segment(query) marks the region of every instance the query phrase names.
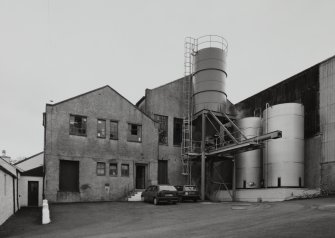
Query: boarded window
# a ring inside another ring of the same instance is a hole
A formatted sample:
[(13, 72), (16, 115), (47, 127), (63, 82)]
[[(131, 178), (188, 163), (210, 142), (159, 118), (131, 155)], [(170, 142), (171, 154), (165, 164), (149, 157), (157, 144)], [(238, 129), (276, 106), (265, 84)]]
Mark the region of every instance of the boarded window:
[(117, 163), (110, 163), (109, 170), (109, 175), (112, 176), (117, 176), (118, 172), (117, 165)]
[(173, 134), (174, 132), (173, 137), (173, 145), (177, 145), (180, 146), (182, 142), (182, 133), (183, 119), (178, 118), (174, 118), (174, 127)]
[(110, 139), (115, 140), (119, 139), (118, 138), (118, 122), (116, 121), (110, 121)]
[(85, 136), (87, 135), (87, 117), (83, 116), (75, 115), (70, 115), (70, 135)]
[(78, 192), (79, 190), (79, 161), (74, 161), (60, 160), (60, 164), (59, 183), (59, 189), (60, 191), (73, 192)]
[(128, 177), (129, 177), (129, 164), (122, 164), (121, 167), (121, 176)]
[(97, 122), (97, 137), (100, 138), (106, 138), (106, 120), (98, 119)]
[(105, 174), (105, 168), (106, 166), (104, 162), (97, 162), (97, 165), (96, 172), (98, 176), (104, 176)]
[(142, 126), (137, 124), (128, 124), (128, 134), (127, 139), (128, 141), (137, 142), (141, 142), (142, 138), (141, 140), (142, 130)]

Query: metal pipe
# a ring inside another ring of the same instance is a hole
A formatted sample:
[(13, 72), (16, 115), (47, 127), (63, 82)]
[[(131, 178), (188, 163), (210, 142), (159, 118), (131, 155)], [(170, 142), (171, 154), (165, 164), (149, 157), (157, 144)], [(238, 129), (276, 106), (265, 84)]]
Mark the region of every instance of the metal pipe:
[(201, 200), (205, 200), (205, 143), (206, 123), (205, 119), (206, 119), (205, 115), (206, 116), (204, 112), (202, 114), (202, 133), (201, 150)]
[(233, 164), (233, 180), (232, 187), (233, 191), (232, 200), (234, 203), (236, 200), (236, 158), (234, 154), (234, 159), (232, 160)]

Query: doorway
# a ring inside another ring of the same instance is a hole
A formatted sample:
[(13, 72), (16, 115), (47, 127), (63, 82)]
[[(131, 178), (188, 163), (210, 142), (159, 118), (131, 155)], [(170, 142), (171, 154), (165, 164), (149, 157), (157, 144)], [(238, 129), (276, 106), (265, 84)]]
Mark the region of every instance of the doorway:
[(158, 184), (168, 184), (168, 161), (166, 160), (159, 160), (158, 163)]
[(28, 181), (28, 206), (38, 206), (38, 198), (39, 182), (37, 181)]
[(146, 165), (144, 165), (136, 164), (136, 183), (135, 188), (138, 189), (145, 189), (146, 187)]

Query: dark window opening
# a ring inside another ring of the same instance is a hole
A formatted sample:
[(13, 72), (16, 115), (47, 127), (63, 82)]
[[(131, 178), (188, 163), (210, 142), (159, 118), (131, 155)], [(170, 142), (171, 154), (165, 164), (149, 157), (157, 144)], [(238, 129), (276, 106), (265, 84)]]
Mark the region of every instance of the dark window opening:
[(182, 131), (183, 123), (183, 119), (178, 118), (174, 118), (174, 123), (173, 140), (173, 145), (177, 145), (180, 146), (182, 142)]
[(110, 121), (110, 139), (115, 140), (119, 139), (118, 138), (118, 122), (116, 121)]
[(97, 122), (97, 137), (100, 138), (106, 138), (106, 120), (98, 119)]
[(278, 177), (278, 187), (281, 187), (281, 177)]
[(75, 115), (70, 115), (70, 135), (86, 136), (87, 130), (87, 117), (83, 116)]
[(142, 127), (141, 125), (133, 124), (128, 124), (128, 136), (127, 140), (129, 141), (136, 142), (141, 142), (142, 138), (141, 139), (142, 131)]
[(112, 176), (117, 176), (118, 172), (117, 165), (116, 163), (110, 163), (109, 170), (109, 175)]
[(159, 124), (158, 132), (159, 134), (159, 143), (164, 145), (168, 145), (168, 118), (167, 116), (157, 115), (155, 113), (154, 118)]
[(97, 162), (97, 165), (96, 172), (98, 176), (104, 176), (105, 174), (105, 168), (106, 166), (104, 162)]
[(122, 164), (121, 167), (121, 176), (125, 177), (129, 177), (129, 164)]
[(244, 180), (243, 183), (243, 188), (246, 188), (246, 180)]

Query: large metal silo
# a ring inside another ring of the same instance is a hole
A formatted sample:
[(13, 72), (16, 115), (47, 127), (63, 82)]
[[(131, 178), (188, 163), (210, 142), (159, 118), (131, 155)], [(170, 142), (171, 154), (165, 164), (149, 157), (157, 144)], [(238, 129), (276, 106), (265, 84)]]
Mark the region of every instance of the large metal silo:
[[(261, 149), (256, 150), (250, 151), (237, 154), (235, 158), (236, 158), (236, 188), (261, 188), (262, 170)], [(252, 138), (258, 136), (262, 134), (262, 122), (260, 117), (247, 117), (237, 121), (236, 124), (242, 132), (247, 138)]]
[(297, 103), (286, 103), (272, 106), (264, 110), (263, 115), (263, 132), (266, 133), (271, 131), (280, 130), (282, 131), (282, 138), (274, 140), (267, 141), (263, 152), (265, 187), (300, 187), (304, 186), (304, 106)]
[[(205, 109), (217, 112), (225, 112), (225, 109), (227, 97), (225, 86), (225, 81), (227, 77), (226, 65), (227, 43), (221, 36), (214, 41), (212, 37), (209, 39), (210, 47), (202, 48), (201, 38), (198, 38), (197, 43), (198, 48), (194, 56), (193, 83), (193, 91), (194, 113), (195, 114)], [(213, 44), (218, 42), (221, 44)]]

